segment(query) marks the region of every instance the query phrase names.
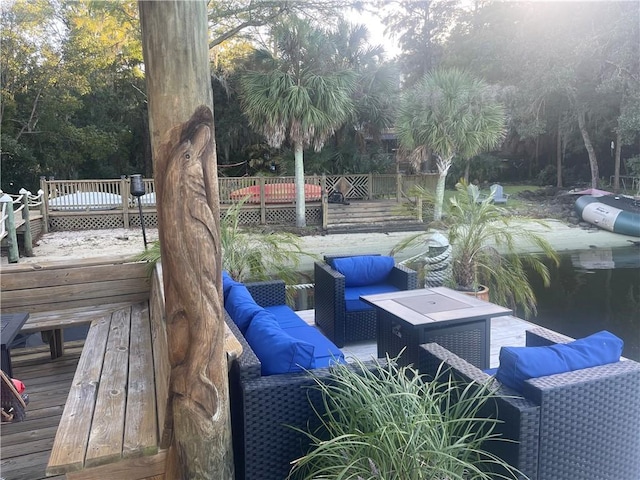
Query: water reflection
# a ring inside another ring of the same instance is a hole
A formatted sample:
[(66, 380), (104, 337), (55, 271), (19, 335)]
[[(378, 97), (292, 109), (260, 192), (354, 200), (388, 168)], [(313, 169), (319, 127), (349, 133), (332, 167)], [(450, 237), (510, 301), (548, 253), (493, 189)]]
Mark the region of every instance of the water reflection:
[(640, 361), (640, 247), (626, 247), (615, 249), (594, 249), (563, 254), (559, 268), (550, 268), (552, 277), (550, 288), (544, 288), (539, 280), (533, 275), (532, 282), (538, 301), (538, 315), (530, 321), (576, 338), (606, 329), (624, 339), (625, 345), (622, 355)]

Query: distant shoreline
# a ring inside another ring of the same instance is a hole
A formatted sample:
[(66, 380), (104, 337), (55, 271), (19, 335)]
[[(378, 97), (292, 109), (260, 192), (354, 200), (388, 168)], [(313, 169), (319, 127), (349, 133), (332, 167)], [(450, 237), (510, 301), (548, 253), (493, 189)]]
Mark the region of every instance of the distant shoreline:
[[(121, 255), (135, 255), (145, 250), (141, 229), (114, 229), (112, 230), (91, 230), (47, 233), (40, 238), (34, 248), (34, 257), (20, 257), (19, 263), (35, 263), (46, 261)], [(326, 255), (387, 254), (403, 239), (417, 232), (389, 232), (387, 233), (367, 233), (312, 235), (300, 237), (300, 246), (303, 251), (315, 254), (319, 259)], [(628, 246), (640, 239), (598, 229), (586, 229), (576, 226), (571, 226), (559, 220), (551, 219), (544, 222), (549, 226), (547, 230), (529, 220), (516, 221), (516, 229), (519, 223), (535, 229), (537, 233), (547, 239), (558, 252), (584, 250), (598, 248), (614, 248)], [(312, 271), (314, 259), (302, 256), (300, 271)], [(148, 243), (158, 239), (157, 229), (146, 229)], [(396, 255), (399, 261), (419, 252), (408, 250)], [(521, 252), (536, 252), (534, 245), (520, 245)], [(3, 264), (7, 263), (7, 258), (3, 256)]]

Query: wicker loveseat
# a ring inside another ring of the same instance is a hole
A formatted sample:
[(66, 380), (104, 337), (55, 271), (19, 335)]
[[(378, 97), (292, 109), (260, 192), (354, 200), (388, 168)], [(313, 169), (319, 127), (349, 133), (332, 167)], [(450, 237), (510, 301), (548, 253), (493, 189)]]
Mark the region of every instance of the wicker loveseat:
[[(268, 375), (262, 375), (262, 364), (236, 324), (225, 310), (226, 322), (242, 345), (243, 351), (239, 358), (231, 364), (229, 374), (230, 398), (236, 479), (257, 480), (282, 480), (286, 478), (291, 467), (290, 462), (307, 452), (309, 444), (306, 436), (296, 431), (292, 427), (303, 429), (316, 425), (316, 417), (311, 404), (320, 410), (321, 402), (319, 391), (311, 387), (317, 384), (308, 372), (287, 373)], [(285, 317), (296, 314), (285, 304), (285, 284), (280, 281), (247, 283), (246, 287), (257, 304)], [(329, 368), (318, 368), (312, 371), (321, 378), (329, 376)], [(318, 331), (305, 323), (307, 328)]]
[(389, 257), (375, 256), (324, 256), (324, 262), (316, 262), (314, 268), (315, 321), (325, 334), (331, 340), (339, 347), (343, 347), (347, 343), (377, 339), (377, 318), (376, 310), (372, 307), (359, 300), (359, 296), (380, 293), (384, 293), (399, 290), (409, 290), (417, 288), (417, 272), (401, 265), (393, 265), (384, 279), (365, 285), (350, 286), (348, 278), (334, 267), (337, 260), (354, 259), (388, 258)]
[[(442, 364), (441, 376), (452, 374), (456, 379), (465, 382), (495, 382), (497, 398), (486, 406), (485, 414), (500, 420), (496, 430), (504, 438), (512, 441), (491, 441), (486, 447), (518, 469), (531, 480), (638, 480), (640, 475), (640, 363), (629, 360), (525, 380), (522, 395), (494, 380), (487, 374), (437, 344), (421, 345), (420, 371), (434, 377)], [(540, 327), (527, 331), (526, 346), (538, 346), (566, 343), (572, 339)]]

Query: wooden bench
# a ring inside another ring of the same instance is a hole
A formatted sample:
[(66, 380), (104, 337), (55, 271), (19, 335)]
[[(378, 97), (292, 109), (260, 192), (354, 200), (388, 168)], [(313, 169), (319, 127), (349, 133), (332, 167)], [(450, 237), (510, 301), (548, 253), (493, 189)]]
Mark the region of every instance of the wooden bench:
[(131, 303), (149, 299), (149, 281), (145, 263), (131, 262), (129, 257), (122, 257), (97, 258), (82, 260), (16, 264), (4, 266), (0, 278), (0, 296), (2, 313), (27, 312), (31, 315), (20, 332), (26, 334), (41, 332), (44, 341), (49, 344), (52, 358), (57, 358), (64, 354), (64, 343), (63, 328), (89, 324), (94, 320), (109, 317), (113, 311)]
[[(38, 264), (18, 264), (4, 267), (0, 276), (3, 312), (26, 311), (31, 315), (22, 332), (43, 332), (49, 336), (52, 358), (63, 354), (63, 328), (89, 323), (90, 327), (57, 432), (47, 469), (47, 475), (66, 475), (67, 479), (97, 480), (106, 478), (149, 479), (159, 480), (164, 478), (166, 451), (171, 440), (170, 422), (166, 418), (169, 390), (170, 366), (166, 338), (164, 292), (161, 265), (157, 265), (150, 279), (146, 263), (132, 263), (125, 257), (64, 262), (50, 262)], [(238, 358), (243, 348), (228, 327), (224, 339), (228, 359)]]
[(47, 475), (66, 474), (68, 479), (81, 479), (124, 478), (131, 479), (164, 478), (166, 450), (171, 439), (170, 426), (166, 420), (170, 370), (165, 325), (163, 292), (160, 277), (153, 275), (150, 300), (114, 311), (110, 317), (92, 321), (55, 439), (47, 468)]

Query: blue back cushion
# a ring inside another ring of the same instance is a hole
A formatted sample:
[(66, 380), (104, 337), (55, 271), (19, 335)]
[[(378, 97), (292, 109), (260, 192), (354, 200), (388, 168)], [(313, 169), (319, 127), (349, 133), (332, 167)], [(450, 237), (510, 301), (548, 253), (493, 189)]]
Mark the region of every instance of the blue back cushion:
[(242, 284), (236, 284), (229, 287), (228, 293), (226, 294), (224, 306), (231, 318), (238, 327), (244, 336), (248, 327), (255, 315), (264, 309), (256, 304), (253, 298), (246, 287)]
[(623, 347), (623, 341), (619, 338), (607, 331), (602, 331), (566, 344), (557, 344), (549, 346), (533, 347), (502, 347), (499, 356), (499, 367), (496, 374), (497, 380), (522, 394), (524, 383), (527, 379), (567, 372), (615, 362), (619, 361)]
[(235, 285), (242, 285), (242, 283), (236, 281), (231, 277), (227, 271), (222, 272), (223, 294), (225, 301), (226, 299), (231, 287)]
[(388, 276), (395, 264), (393, 257), (387, 256), (358, 256), (339, 258), (333, 260), (333, 268), (345, 276), (345, 287), (370, 285), (383, 282)]
[(272, 314), (265, 309), (255, 315), (248, 328), (245, 337), (247, 341), (261, 362), (261, 372), (263, 376), (301, 371), (314, 368), (314, 346), (307, 342), (293, 337), (281, 328)]

